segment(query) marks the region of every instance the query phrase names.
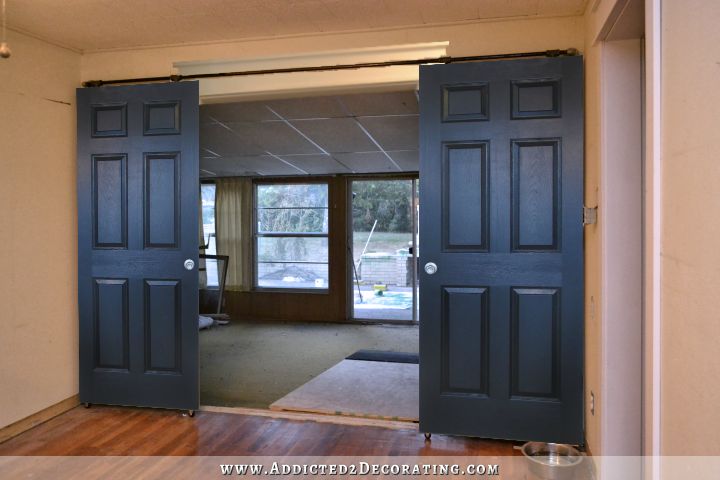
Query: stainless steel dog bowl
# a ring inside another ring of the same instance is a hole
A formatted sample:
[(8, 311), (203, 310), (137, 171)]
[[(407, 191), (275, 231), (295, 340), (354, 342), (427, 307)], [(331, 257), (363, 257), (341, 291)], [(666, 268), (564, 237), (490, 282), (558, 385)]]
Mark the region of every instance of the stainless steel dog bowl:
[(527, 442), (522, 446), (521, 450), (528, 463), (529, 470), (538, 477), (548, 480), (568, 480), (576, 478), (579, 471), (578, 466), (583, 462), (583, 456), (577, 449), (569, 445), (540, 442)]

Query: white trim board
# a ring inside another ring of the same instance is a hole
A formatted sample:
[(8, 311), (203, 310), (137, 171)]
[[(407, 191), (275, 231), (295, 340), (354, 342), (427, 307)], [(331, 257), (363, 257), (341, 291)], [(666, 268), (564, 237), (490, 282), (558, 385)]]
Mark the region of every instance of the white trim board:
[(642, 455), (642, 194), (642, 104), (641, 43), (639, 39), (604, 42), (601, 50), (602, 66), (601, 79), (601, 140), (602, 144), (599, 219), (603, 227), (601, 231), (602, 279), (602, 359), (600, 400), (602, 404), (601, 429), (601, 455)]
[[(418, 65), (408, 65), (333, 71), (305, 72), (200, 79), (200, 103), (213, 103), (297, 95), (317, 95), (358, 91), (415, 89), (419, 79)], [(299, 55), (189, 62), (176, 62), (172, 65), (180, 75), (232, 72), (319, 66), (436, 58), (447, 55), (449, 41), (424, 43), (314, 52)]]

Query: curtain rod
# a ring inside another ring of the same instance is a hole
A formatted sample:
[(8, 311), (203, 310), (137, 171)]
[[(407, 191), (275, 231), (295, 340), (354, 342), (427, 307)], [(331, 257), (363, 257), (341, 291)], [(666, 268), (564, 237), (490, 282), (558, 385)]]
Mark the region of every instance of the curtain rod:
[(579, 54), (578, 49), (570, 48), (565, 50), (560, 49), (530, 52), (458, 57), (445, 56), (429, 59), (418, 59), (348, 64), (300, 67), (274, 69), (195, 74), (132, 78), (108, 80), (92, 80), (83, 82), (83, 87), (97, 87), (105, 85), (114, 85), (159, 82), (176, 82), (187, 80), (241, 76), (261, 75), (287, 73), (328, 71), (395, 66), (419, 65), (435, 63), (446, 64), (458, 62), (495, 60), (534, 57), (545, 57), (574, 56)]

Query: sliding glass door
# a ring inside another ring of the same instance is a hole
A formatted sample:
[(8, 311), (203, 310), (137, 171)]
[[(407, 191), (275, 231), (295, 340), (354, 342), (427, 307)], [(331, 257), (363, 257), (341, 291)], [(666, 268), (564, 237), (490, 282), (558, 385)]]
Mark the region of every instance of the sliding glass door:
[(416, 178), (398, 179), (377, 178), (352, 180), (350, 184), (351, 198), (351, 249), (352, 318), (360, 320), (399, 321), (417, 321), (417, 310), (417, 217), (418, 207)]

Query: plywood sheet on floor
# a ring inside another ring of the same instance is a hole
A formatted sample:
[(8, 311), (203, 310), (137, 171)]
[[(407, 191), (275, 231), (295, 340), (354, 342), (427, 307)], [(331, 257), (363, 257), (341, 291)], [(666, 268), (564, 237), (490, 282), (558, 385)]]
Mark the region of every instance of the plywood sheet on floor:
[(419, 366), (415, 364), (349, 360), (343, 360), (271, 405), (271, 410), (279, 410), (355, 416), (410, 421), (417, 421), (419, 414)]

